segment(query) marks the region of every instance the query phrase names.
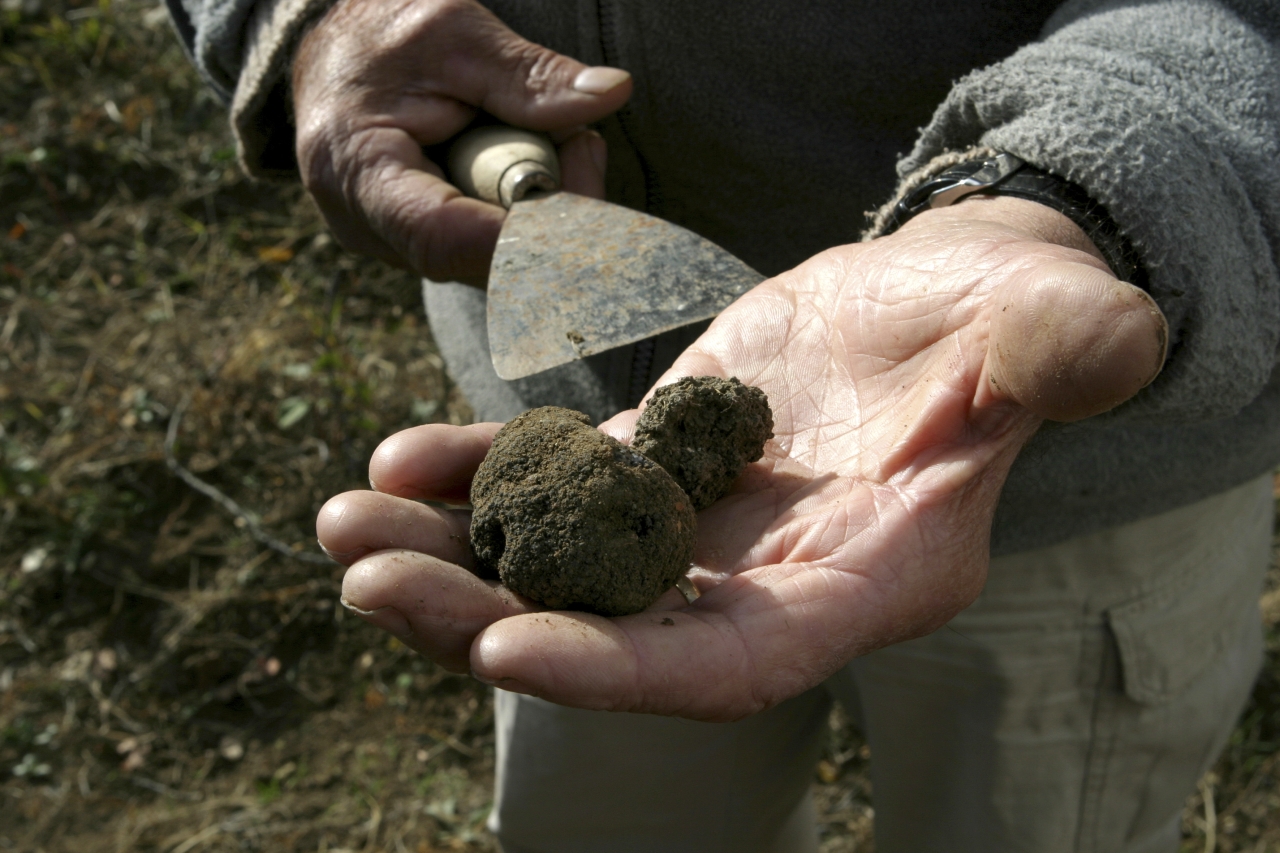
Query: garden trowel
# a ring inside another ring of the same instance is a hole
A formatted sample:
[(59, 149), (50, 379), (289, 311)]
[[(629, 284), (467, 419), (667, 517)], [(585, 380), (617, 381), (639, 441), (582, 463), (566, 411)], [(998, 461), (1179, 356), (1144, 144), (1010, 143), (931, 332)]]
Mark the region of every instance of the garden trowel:
[(559, 168), (554, 147), (544, 136), (504, 126), (485, 126), (469, 132), (452, 145), (449, 156), (450, 179), (467, 194), (510, 209), (495, 248), (487, 289), (487, 327), (493, 366), (501, 379), (517, 379), (715, 316), (764, 277), (725, 250), (680, 226), (627, 208), (559, 190)]

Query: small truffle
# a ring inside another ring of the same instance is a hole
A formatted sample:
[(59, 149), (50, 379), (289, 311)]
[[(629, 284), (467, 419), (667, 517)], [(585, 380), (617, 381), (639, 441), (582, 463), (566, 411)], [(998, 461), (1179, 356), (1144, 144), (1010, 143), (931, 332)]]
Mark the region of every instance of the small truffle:
[(766, 394), (758, 388), (745, 385), (735, 378), (725, 379), (704, 376), (685, 378), (657, 390), (639, 417), (631, 447), (663, 466), (690, 497), (695, 510), (701, 511), (722, 497), (747, 464), (762, 458), (764, 444), (772, 437), (773, 421)]
[(507, 587), (552, 608), (585, 610), (610, 617), (642, 611), (686, 572), (693, 558), (696, 518), (688, 497), (667, 472), (649, 459), (593, 428), (586, 415), (563, 408), (543, 407), (518, 416), (499, 431), (472, 484), (472, 545), (480, 568), (496, 572)]

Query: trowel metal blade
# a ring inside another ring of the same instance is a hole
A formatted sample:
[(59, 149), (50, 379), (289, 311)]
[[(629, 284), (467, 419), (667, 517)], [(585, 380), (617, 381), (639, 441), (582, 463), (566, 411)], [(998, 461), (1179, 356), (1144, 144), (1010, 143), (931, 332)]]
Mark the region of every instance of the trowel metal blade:
[(764, 277), (722, 248), (677, 225), (620, 206), (564, 192), (519, 201), (512, 206), (499, 237), (488, 284), (487, 326), (493, 364), (500, 378), (516, 379), (715, 316)]

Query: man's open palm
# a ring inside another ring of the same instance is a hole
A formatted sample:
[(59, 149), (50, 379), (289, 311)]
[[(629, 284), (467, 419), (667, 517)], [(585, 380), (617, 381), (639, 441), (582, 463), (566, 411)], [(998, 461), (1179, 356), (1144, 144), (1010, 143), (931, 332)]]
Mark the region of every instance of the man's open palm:
[[(1165, 322), (1149, 296), (1114, 279), (1074, 227), (1058, 214), (1027, 201), (977, 200), (922, 215), (893, 237), (833, 249), (760, 286), (731, 306), (657, 384), (692, 375), (734, 376), (766, 391), (774, 412), (775, 437), (727, 497), (701, 514), (693, 579), (704, 595), (690, 606), (673, 590), (643, 614), (611, 619), (581, 613), (547, 612), (469, 571), (468, 513), (438, 511), (405, 498), (461, 501), (498, 425), (415, 427), (386, 440), (370, 464), (374, 492), (352, 492), (329, 501), (317, 522), (321, 543), (349, 566), (343, 600), (429, 657), (503, 687), (579, 707), (671, 714), (713, 721), (737, 718), (777, 703), (819, 683), (854, 656), (935, 630), (976, 597), (985, 581), (991, 517), (1009, 466), (1044, 416), (1068, 421), (1106, 410), (1136, 393), (1157, 374), (1165, 353)], [(625, 440), (637, 414), (629, 411), (601, 427)]]

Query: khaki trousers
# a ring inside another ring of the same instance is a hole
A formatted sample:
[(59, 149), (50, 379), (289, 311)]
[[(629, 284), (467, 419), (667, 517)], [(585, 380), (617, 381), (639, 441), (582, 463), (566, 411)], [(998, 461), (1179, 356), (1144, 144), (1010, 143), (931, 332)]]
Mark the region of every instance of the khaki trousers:
[(507, 853), (801, 853), (818, 849), (809, 790), (832, 696), (846, 705), (871, 744), (877, 848), (880, 853), (1117, 851), (1172, 853), (1178, 846), (1180, 809), (1224, 744), (1256, 678), (1263, 652), (1257, 601), (1270, 554), (1273, 502), (1269, 476), (1179, 510), (1035, 551), (994, 559), (983, 595), (941, 631), (858, 658), (821, 687), (732, 725), (710, 724), (650, 716), (582, 711), (497, 691), (497, 797), (490, 823)]

